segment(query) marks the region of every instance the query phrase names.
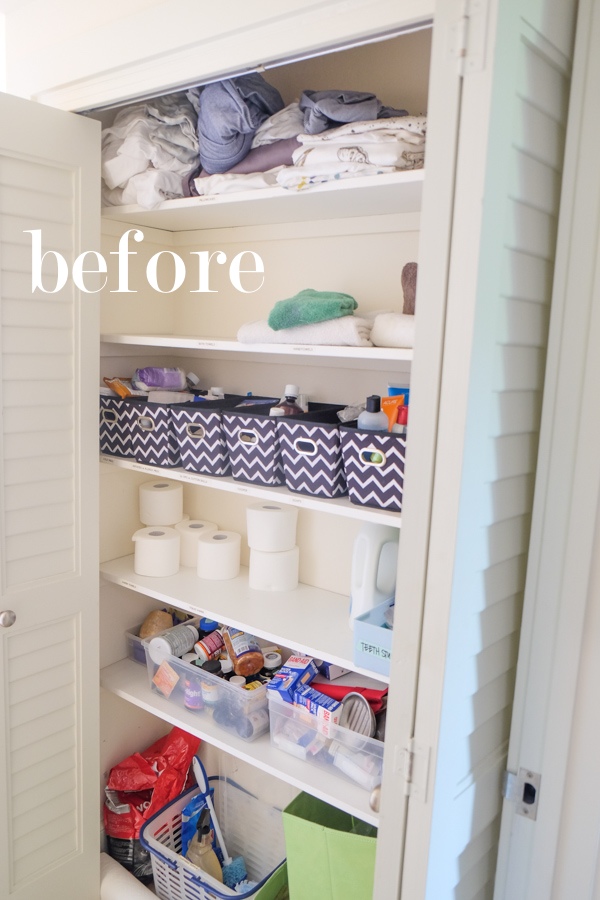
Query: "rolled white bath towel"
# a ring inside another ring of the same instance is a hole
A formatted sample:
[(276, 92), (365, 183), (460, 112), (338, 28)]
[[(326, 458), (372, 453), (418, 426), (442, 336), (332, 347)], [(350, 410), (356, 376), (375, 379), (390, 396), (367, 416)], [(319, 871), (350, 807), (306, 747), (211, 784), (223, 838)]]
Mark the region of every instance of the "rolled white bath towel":
[(370, 335), (373, 346), (396, 348), (413, 348), (415, 335), (415, 316), (401, 313), (382, 313), (375, 317)]
[(237, 341), (245, 343), (261, 343), (329, 345), (371, 347), (373, 342), (369, 339), (373, 322), (351, 314), (334, 319), (277, 330), (271, 329), (266, 320), (261, 320), (244, 324), (240, 328), (237, 335)]

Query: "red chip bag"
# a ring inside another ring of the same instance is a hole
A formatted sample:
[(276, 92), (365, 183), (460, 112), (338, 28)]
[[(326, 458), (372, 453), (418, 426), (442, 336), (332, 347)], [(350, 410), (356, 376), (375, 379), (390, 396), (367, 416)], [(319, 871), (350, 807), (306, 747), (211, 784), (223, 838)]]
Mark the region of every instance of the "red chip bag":
[(106, 790), (112, 792), (111, 801), (104, 804), (104, 823), (109, 852), (143, 881), (148, 873), (132, 861), (139, 855), (134, 843), (138, 842), (140, 829), (147, 820), (182, 793), (186, 787), (192, 759), (199, 747), (200, 740), (175, 726), (168, 734), (140, 753), (134, 753), (111, 769)]

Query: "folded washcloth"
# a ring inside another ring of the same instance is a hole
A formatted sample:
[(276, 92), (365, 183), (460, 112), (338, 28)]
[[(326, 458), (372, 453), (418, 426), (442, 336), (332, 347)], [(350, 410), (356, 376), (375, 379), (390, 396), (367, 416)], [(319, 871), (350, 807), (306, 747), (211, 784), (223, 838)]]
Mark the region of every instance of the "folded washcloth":
[(351, 315), (358, 305), (355, 299), (348, 294), (330, 291), (318, 291), (311, 289), (305, 289), (290, 298), (277, 302), (269, 314), (268, 321), (269, 326), (275, 330), (287, 329), (295, 327)]
[(373, 345), (369, 338), (373, 322), (353, 315), (316, 323), (283, 329), (278, 331), (273, 330), (265, 319), (241, 325), (237, 335), (237, 341), (245, 343), (259, 343), (331, 345), (368, 347)]
[(373, 345), (380, 347), (403, 348), (413, 348), (415, 333), (415, 315), (396, 313), (383, 313), (376, 316), (374, 320), (370, 337)]

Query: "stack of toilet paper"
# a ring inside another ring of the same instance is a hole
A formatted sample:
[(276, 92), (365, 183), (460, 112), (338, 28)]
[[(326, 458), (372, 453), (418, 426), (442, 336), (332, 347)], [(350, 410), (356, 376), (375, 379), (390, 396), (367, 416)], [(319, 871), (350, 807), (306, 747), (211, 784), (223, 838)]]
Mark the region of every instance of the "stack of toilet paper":
[(180, 536), (175, 526), (184, 519), (182, 486), (171, 482), (156, 479), (139, 485), (139, 519), (146, 527), (136, 531), (132, 537), (135, 546), (134, 553), (134, 571), (140, 575), (164, 577), (178, 573), (180, 563)]
[(298, 587), (299, 549), (296, 543), (297, 509), (271, 502), (251, 504), (247, 509), (247, 537), (250, 550), (249, 571), (249, 585), (251, 589), (267, 591), (289, 591)]
[(135, 532), (132, 538), (135, 544), (134, 559), (134, 571), (140, 575), (166, 577), (177, 573), (180, 566), (195, 568), (199, 577), (212, 580), (221, 580), (233, 578), (239, 575), (241, 543), (241, 535), (233, 532), (220, 531), (217, 523), (199, 519), (191, 519), (183, 513), (183, 485), (156, 479), (141, 484), (139, 490), (139, 519), (146, 527)]

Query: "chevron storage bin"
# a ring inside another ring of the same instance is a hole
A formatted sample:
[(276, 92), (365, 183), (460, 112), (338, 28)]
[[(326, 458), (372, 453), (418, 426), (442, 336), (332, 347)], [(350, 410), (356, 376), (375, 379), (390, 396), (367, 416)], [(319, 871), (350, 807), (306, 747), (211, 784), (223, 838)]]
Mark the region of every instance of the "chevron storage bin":
[(132, 449), (134, 458), (137, 462), (160, 467), (177, 467), (180, 462), (180, 456), (179, 447), (172, 420), (172, 406), (165, 404), (142, 402), (136, 409), (132, 426)]
[(347, 481), (349, 498), (353, 504), (379, 508), (391, 511), (401, 511), (402, 505), (406, 438), (398, 434), (378, 431), (359, 430), (355, 425), (341, 425), (340, 429), (343, 463)]
[(287, 417), (277, 419), (277, 428), (286, 485), (290, 491), (325, 498), (339, 497), (347, 494), (347, 487), (341, 452), (340, 427), (337, 411), (342, 405), (322, 412), (307, 413), (305, 417)]
[(241, 395), (226, 395), (223, 400), (203, 401), (174, 406), (171, 411), (172, 422), (180, 452), (180, 464), (185, 470), (216, 476), (225, 476), (230, 474), (231, 470), (224, 431), (222, 424), (222, 409), (234, 406), (244, 399)]
[(132, 437), (133, 422), (138, 412), (138, 402), (131, 400), (124, 400), (111, 393), (111, 395), (100, 394), (100, 415), (99, 430), (100, 452), (111, 456), (123, 458), (133, 458)]
[[(278, 424), (282, 418), (269, 416), (269, 412), (275, 400), (263, 405), (253, 407), (251, 411), (245, 410), (223, 410), (223, 428), (225, 433), (233, 479), (268, 486), (279, 486), (285, 484), (285, 475), (278, 433)], [(307, 417), (341, 407), (331, 404), (309, 403)], [(305, 416), (297, 416), (294, 420), (302, 420)]]

